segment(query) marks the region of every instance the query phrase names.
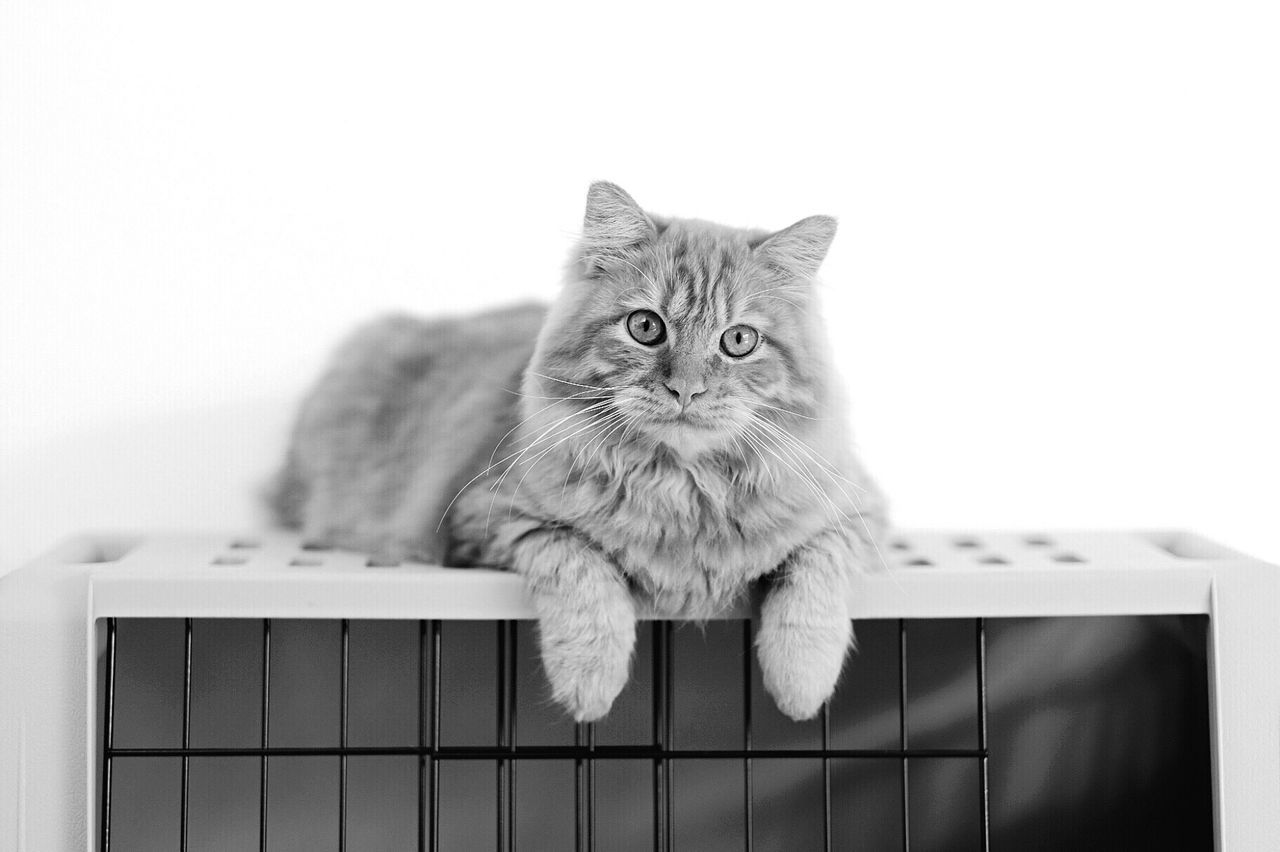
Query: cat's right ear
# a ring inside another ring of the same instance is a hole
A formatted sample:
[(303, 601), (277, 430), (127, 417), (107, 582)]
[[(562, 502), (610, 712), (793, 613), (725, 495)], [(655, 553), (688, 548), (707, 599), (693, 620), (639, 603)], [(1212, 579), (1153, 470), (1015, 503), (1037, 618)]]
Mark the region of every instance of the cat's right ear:
[(590, 274), (599, 274), (605, 271), (610, 261), (621, 259), (625, 260), (639, 248), (657, 237), (657, 229), (653, 221), (626, 191), (614, 184), (602, 181), (593, 183), (589, 189), (584, 220), (581, 250), (585, 269)]

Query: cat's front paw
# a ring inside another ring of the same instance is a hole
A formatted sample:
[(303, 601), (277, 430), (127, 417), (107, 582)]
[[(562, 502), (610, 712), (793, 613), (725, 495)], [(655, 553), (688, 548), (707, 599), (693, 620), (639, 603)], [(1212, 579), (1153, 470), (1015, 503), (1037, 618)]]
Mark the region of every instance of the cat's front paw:
[(757, 654), (761, 667), (765, 687), (783, 713), (797, 721), (813, 718), (833, 693), (842, 668), (846, 652), (852, 641), (852, 627), (848, 619), (825, 624), (800, 624), (780, 622), (766, 617), (757, 638)]
[(541, 637), (542, 657), (554, 700), (564, 707), (578, 723), (595, 721), (605, 716), (628, 680), (631, 653), (634, 642), (634, 629), (600, 628), (579, 626), (577, 630), (549, 627), (544, 623)]

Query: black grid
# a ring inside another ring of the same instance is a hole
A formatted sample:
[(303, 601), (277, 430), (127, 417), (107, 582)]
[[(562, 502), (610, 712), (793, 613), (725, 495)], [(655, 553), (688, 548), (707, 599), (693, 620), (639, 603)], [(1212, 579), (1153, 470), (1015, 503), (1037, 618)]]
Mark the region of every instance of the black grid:
[(338, 757), (338, 849), (347, 849), (348, 758), (371, 756), (417, 757), (417, 849), (436, 850), (440, 847), (440, 766), (445, 761), (493, 761), (497, 777), (496, 849), (509, 851), (517, 848), (516, 811), (517, 764), (522, 760), (571, 761), (574, 768), (574, 833), (576, 850), (596, 850), (596, 762), (621, 759), (645, 761), (652, 765), (653, 847), (657, 852), (674, 852), (673, 801), (676, 761), (707, 759), (741, 760), (744, 790), (742, 825), (746, 850), (753, 850), (753, 765), (756, 760), (808, 758), (820, 761), (824, 849), (832, 849), (832, 761), (839, 758), (900, 762), (902, 849), (910, 850), (909, 767), (913, 758), (945, 758), (976, 762), (979, 781), (974, 806), (980, 815), (980, 849), (989, 849), (989, 819), (985, 619), (972, 620), (976, 663), (978, 748), (912, 748), (908, 742), (908, 621), (897, 621), (899, 747), (895, 749), (832, 748), (829, 710), (825, 705), (820, 715), (821, 748), (762, 748), (753, 744), (752, 693), (753, 630), (750, 620), (742, 625), (743, 691), (742, 748), (681, 748), (674, 742), (673, 622), (654, 622), (652, 637), (652, 742), (640, 745), (597, 745), (595, 724), (577, 724), (573, 745), (517, 745), (517, 622), (497, 621), (497, 738), (494, 746), (444, 746), (440, 737), (442, 638), (448, 622), (418, 621), (417, 676), (417, 743), (403, 746), (352, 746), (349, 741), (350, 620), (341, 620), (340, 739), (337, 747), (272, 747), (269, 726), (271, 693), (271, 619), (262, 621), (261, 746), (191, 748), (192, 647), (197, 638), (193, 618), (184, 621), (181, 747), (120, 748), (114, 745), (117, 677), (117, 618), (106, 620), (101, 772), (100, 850), (112, 849), (112, 769), (118, 760), (165, 757), (181, 759), (180, 850), (188, 849), (188, 808), (191, 758), (255, 757), (259, 759), (258, 846), (266, 851), (270, 827), (268, 803), (269, 758)]

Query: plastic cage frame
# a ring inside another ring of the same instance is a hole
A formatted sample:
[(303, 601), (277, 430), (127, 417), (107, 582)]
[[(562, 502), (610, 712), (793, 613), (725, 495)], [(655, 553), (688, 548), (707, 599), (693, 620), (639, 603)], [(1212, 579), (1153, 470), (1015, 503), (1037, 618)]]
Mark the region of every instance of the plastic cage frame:
[[(419, 757), (419, 847), (435, 848), (432, 798), (440, 759), (492, 759), (499, 770), (497, 848), (512, 848), (513, 800), (502, 774), (521, 758), (553, 757), (574, 761), (577, 848), (593, 848), (593, 760), (613, 755), (594, 743), (590, 726), (580, 726), (574, 746), (515, 748), (512, 677), (516, 621), (534, 618), (520, 578), (510, 573), (409, 564), (386, 567), (354, 553), (326, 552), (320, 562), (289, 535), (254, 536), (89, 534), (73, 538), (0, 582), (0, 850), (107, 849), (112, 763), (138, 752), (115, 747), (111, 739), (112, 677), (118, 619), (177, 618), (185, 623), (186, 681), (182, 748), (143, 750), (182, 759), (184, 826), (187, 758), (202, 754), (188, 743), (192, 621), (207, 618), (260, 618), (264, 626), (264, 680), (269, 676), (271, 619), (335, 619), (342, 629), (342, 742), (337, 749), (302, 750), (338, 756), (342, 766), (340, 807), (345, 811), (346, 757), (372, 752), (347, 745), (347, 638), (352, 620), (417, 620), (421, 683), (436, 678), (429, 702), (420, 701), (419, 743), (392, 751)], [(1210, 747), (1216, 849), (1267, 849), (1280, 834), (1280, 620), (1280, 570), (1195, 535), (1181, 532), (903, 533), (894, 536), (902, 552), (885, 551), (893, 570), (860, 576), (848, 604), (852, 619), (899, 619), (900, 647), (905, 655), (906, 619), (972, 618), (980, 717), (979, 748), (936, 755), (973, 759), (983, 768), (979, 799), (984, 831), (987, 818), (983, 619), (1004, 617), (1191, 614), (1208, 616)], [(496, 621), (499, 658), (499, 743), (493, 747), (441, 748), (438, 737), (440, 624), (456, 620)], [(671, 849), (670, 794), (663, 775), (670, 759), (701, 754), (669, 748), (670, 622), (653, 628), (653, 745), (616, 755), (653, 761), (655, 848)], [(830, 749), (824, 720), (822, 749), (786, 755), (821, 759), (830, 844), (830, 758), (861, 756), (902, 758), (904, 790), (908, 757), (925, 756), (907, 746), (879, 756)], [(752, 746), (749, 713), (742, 746), (705, 755), (741, 760), (746, 775), (747, 849), (750, 845), (751, 764), (774, 755)], [(266, 723), (266, 687), (262, 747), (217, 751), (260, 757), (265, 776), (268, 756), (291, 752), (269, 746)], [(749, 651), (751, 624), (746, 620), (742, 639)], [(723, 613), (723, 618), (744, 618), (745, 610)]]

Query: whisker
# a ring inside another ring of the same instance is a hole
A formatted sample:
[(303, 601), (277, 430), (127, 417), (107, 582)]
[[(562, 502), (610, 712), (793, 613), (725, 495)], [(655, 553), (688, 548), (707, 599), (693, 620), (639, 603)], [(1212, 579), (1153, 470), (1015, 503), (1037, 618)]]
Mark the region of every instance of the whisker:
[(823, 421), (831, 419), (829, 418), (821, 418), (803, 414), (796, 411), (740, 396), (726, 396), (725, 399), (743, 403), (747, 406), (758, 406), (808, 420), (813, 421)]
[(508, 474), (521, 459), (549, 435), (553, 436), (563, 429), (572, 428), (574, 424), (564, 425), (575, 418), (585, 415), (591, 416), (593, 410), (597, 410), (607, 403), (596, 403), (586, 408), (573, 412), (559, 419), (545, 429), (524, 447), (514, 454), (515, 458), (504, 470), (489, 490), (496, 495)]
[(515, 458), (522, 454), (523, 450), (515, 451), (495, 463), (494, 458), (498, 450), (509, 436), (531, 419), (553, 407), (559, 402), (543, 407), (522, 420), (509, 430), (496, 442), (487, 464), (481, 471), (466, 482), (454, 495), (441, 513), (435, 531), (439, 532), (451, 508), (467, 488), (483, 477), (491, 473), (496, 466), (510, 459)]
[(620, 389), (620, 387), (606, 387), (575, 382), (530, 370), (528, 374), (551, 381), (588, 389), (598, 391), (615, 391)]
[[(827, 511), (832, 512), (832, 519), (843, 531), (843, 525), (840, 519), (841, 513), (829, 496), (825, 493), (811, 473), (805, 469), (798, 468), (792, 464), (779, 453), (786, 451), (779, 444), (766, 433), (757, 430), (753, 435), (763, 446), (772, 455), (806, 485)], [(753, 424), (748, 424), (748, 430), (753, 429)]]
[[(478, 480), (487, 475), (491, 474), (497, 466), (513, 459), (517, 459), (527, 451), (543, 437), (538, 437), (527, 447), (514, 451), (498, 461), (494, 461), (497, 449), (508, 436), (531, 418), (553, 406), (546, 406), (539, 411), (535, 413), (510, 430), (499, 441), (490, 457), (489, 462), (481, 471), (466, 482), (453, 496), (443, 511), (435, 529), (439, 532), (451, 508), (467, 489)], [(508, 465), (499, 478), (498, 482), (489, 489), (495, 492), (512, 465)], [(557, 424), (578, 415), (584, 412), (575, 412), (558, 421)], [(486, 534), (489, 525), (486, 521)], [(555, 428), (554, 424), (551, 429)]]
[(569, 434), (559, 438), (550, 446), (540, 452), (534, 458), (524, 461), (519, 461), (515, 464), (529, 464), (528, 468), (521, 477), (512, 493), (508, 508), (508, 521), (512, 516), (517, 496), (525, 480), (537, 465), (544, 457), (558, 448), (577, 435), (588, 429), (592, 429), (599, 425), (600, 415), (593, 415), (590, 421)]
[[(836, 477), (843, 479), (860, 490), (867, 491), (852, 481), (819, 464), (819, 468), (841, 492), (857, 516), (858, 520), (866, 534), (866, 541), (871, 544), (882, 567), (890, 573), (888, 564), (868, 523), (858, 504), (856, 497), (846, 492)], [(778, 439), (785, 440), (795, 447), (809, 454), (811, 449), (797, 438), (774, 424), (761, 417), (756, 416), (754, 421), (773, 430)], [(847, 514), (842, 513), (847, 519), (852, 520)], [(830, 466), (830, 461), (825, 463)]]
[(594, 391), (582, 391), (577, 394), (563, 397), (551, 396), (546, 396), (530, 394), (520, 391), (504, 388), (501, 390), (524, 399), (549, 400), (556, 400), (560, 401), (572, 399), (603, 399), (609, 397), (600, 396), (594, 397), (585, 395)]
[[(571, 461), (566, 472), (562, 486), (560, 501), (562, 505), (564, 500), (564, 495), (569, 479), (583, 454), (590, 446), (592, 441), (598, 436), (599, 432), (596, 433), (580, 448)], [(601, 431), (608, 424), (625, 420), (625, 413), (620, 411), (616, 411), (605, 417), (601, 425)], [(583, 468), (587, 466), (584, 463)]]
[(794, 444), (812, 461), (829, 476), (838, 478), (861, 492), (866, 493), (868, 489), (864, 486), (840, 473), (837, 467), (808, 444), (775, 423), (753, 413), (752, 417), (764, 426), (780, 435), (784, 439)]
[(545, 429), (518, 453), (516, 460), (509, 465), (492, 489), (496, 491), (501, 486), (502, 481), (513, 467), (520, 463), (520, 458), (529, 452), (549, 435), (553, 435), (565, 428), (573, 428), (574, 424), (567, 426), (562, 425), (574, 418), (585, 415), (593, 416), (595, 412), (602, 410), (610, 403), (605, 401), (595, 403), (583, 409), (571, 413), (557, 420), (550, 426)]
[[(484, 532), (487, 537), (491, 521), (493, 508), (500, 490), (507, 477), (514, 468), (521, 463), (526, 455), (549, 435), (554, 438), (565, 430), (574, 428), (579, 424), (571, 422), (565, 425), (567, 421), (586, 415), (589, 423), (594, 419), (596, 413), (591, 410), (605, 403), (598, 403), (586, 409), (572, 413), (560, 419), (550, 427), (541, 433), (516, 454), (516, 458), (504, 469), (502, 473), (489, 489), (492, 494), (486, 518)], [(514, 505), (514, 493), (511, 504)]]
[(543, 412), (565, 401), (572, 401), (605, 400), (611, 397), (586, 396), (591, 391), (580, 391), (568, 396), (559, 398), (549, 397), (544, 398), (558, 400), (550, 405), (544, 406), (521, 420), (499, 439), (490, 457), (490, 464), (493, 460), (493, 456), (504, 441), (521, 426)]

